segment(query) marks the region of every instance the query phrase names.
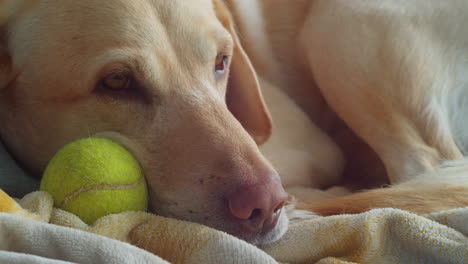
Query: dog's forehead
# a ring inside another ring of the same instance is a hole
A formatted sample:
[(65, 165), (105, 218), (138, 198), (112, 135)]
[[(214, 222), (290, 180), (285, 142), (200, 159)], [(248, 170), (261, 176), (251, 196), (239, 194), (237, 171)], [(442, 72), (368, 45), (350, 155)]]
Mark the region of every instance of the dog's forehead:
[(56, 52), (62, 50), (63, 53), (68, 52), (68, 48), (79, 48), (82, 53), (92, 53), (101, 49), (126, 46), (134, 47), (149, 46), (166, 50), (171, 47), (202, 43), (204, 39), (216, 36), (222, 29), (214, 11), (212, 0), (140, 0), (136, 1), (120, 0), (104, 0), (100, 1), (82, 0), (78, 1), (72, 0), (43, 0), (37, 9), (31, 12), (12, 32), (14, 32), (12, 47), (19, 50), (28, 50), (28, 47), (41, 47), (46, 46)]
[(140, 58), (132, 58), (145, 64), (148, 72), (167, 75), (162, 68), (178, 69), (182, 72), (181, 66), (207, 62), (216, 56), (216, 39), (229, 37), (216, 16), (212, 0), (140, 0), (136, 1), (120, 0), (103, 0), (99, 1), (83, 0), (41, 0), (40, 5), (15, 23), (10, 40), (15, 62), (19, 67), (28, 68), (31, 79), (49, 75), (45, 74), (34, 77), (35, 69), (40, 68), (54, 76), (65, 76), (73, 72), (75, 76), (92, 76), (105, 63), (94, 58), (100, 58), (110, 51), (121, 51), (132, 56), (136, 54)]

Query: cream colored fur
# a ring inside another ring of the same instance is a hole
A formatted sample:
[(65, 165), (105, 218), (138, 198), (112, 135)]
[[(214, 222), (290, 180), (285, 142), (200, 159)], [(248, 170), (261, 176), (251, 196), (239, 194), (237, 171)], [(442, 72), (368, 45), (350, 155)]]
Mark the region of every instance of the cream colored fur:
[[(284, 213), (280, 214), (279, 220), (272, 230), (259, 233), (245, 231), (237, 219), (230, 215), (225, 198), (241, 186), (257, 185), (279, 176), (257, 147), (271, 135), (271, 120), (260, 93), (258, 81), (249, 59), (240, 45), (229, 12), (221, 2), (209, 0), (143, 1), (109, 0), (103, 1), (43, 0), (24, 0), (20, 1), (0, 1), (1, 18), (0, 37), (0, 138), (18, 162), (32, 173), (39, 176), (53, 154), (65, 144), (76, 139), (89, 136), (109, 137), (123, 144), (135, 155), (142, 165), (149, 188), (151, 210), (161, 215), (205, 224), (232, 234), (254, 243), (264, 243), (276, 240), (286, 231), (288, 221)], [(121, 91), (103, 87), (103, 79), (116, 72), (123, 73), (131, 79), (133, 85)], [(226, 72), (215, 72), (217, 56), (227, 56)]]
[[(468, 189), (464, 166), (453, 178), (437, 168), (443, 161), (461, 159), (467, 145), (465, 117), (468, 113), (467, 100), (466, 35), (463, 30), (468, 18), (468, 4), (462, 0), (383, 0), (279, 0), (225, 1), (227, 9), (220, 0), (145, 0), (137, 1), (115, 0), (90, 1), (56, 0), (0, 0), (0, 138), (19, 162), (31, 172), (39, 175), (55, 152), (68, 142), (86, 136), (110, 137), (126, 146), (141, 161), (150, 189), (151, 209), (161, 215), (202, 223), (259, 244), (269, 243), (280, 238), (288, 227), (284, 212), (274, 229), (266, 233), (245, 234), (234, 219), (227, 214), (226, 195), (243, 186), (260, 184), (270, 177), (278, 177), (267, 156), (282, 174), (284, 183), (297, 193), (296, 185), (324, 186), (339, 183), (354, 156), (361, 156), (361, 149), (347, 149), (347, 140), (338, 135), (354, 134), (375, 151), (377, 158), (360, 167), (365, 172), (382, 160), (391, 183), (403, 185), (304, 206), (323, 214), (360, 211), (375, 207), (393, 206), (417, 212), (444, 209), (468, 204), (464, 194)], [(132, 89), (117, 91), (102, 88), (103, 79), (114, 72), (124, 72), (134, 80)], [(218, 75), (213, 72), (218, 55), (228, 56), (230, 70)], [(273, 124), (259, 89), (255, 66), (273, 117)], [(257, 146), (267, 142), (262, 148), (263, 156)]]
[[(468, 168), (462, 166), (456, 174), (439, 168), (440, 164), (453, 160), (461, 160), (468, 151), (468, 127), (463, 119), (468, 113), (468, 93), (467, 36), (463, 27), (468, 21), (468, 5), (466, 1), (388, 0), (380, 1), (358, 0), (320, 0), (308, 1), (254, 0), (252, 6), (257, 8), (263, 19), (252, 28), (247, 23), (250, 13), (237, 13), (233, 16), (238, 20), (240, 34), (259, 74), (290, 96), (314, 124), (326, 132), (332, 141), (321, 138), (320, 142), (339, 142), (348, 163), (347, 168), (356, 168), (355, 156), (362, 156), (359, 170), (354, 173), (354, 180), (370, 171), (370, 177), (378, 178), (383, 175), (373, 173), (378, 159), (382, 161), (393, 188), (378, 190), (332, 200), (328, 203), (319, 202), (307, 207), (320, 213), (358, 212), (377, 207), (395, 207), (417, 212), (427, 212), (468, 205)], [(303, 156), (323, 158), (319, 163), (330, 169), (335, 160), (338, 169), (343, 165), (339, 156), (320, 155), (336, 147), (332, 144), (309, 149), (307, 154), (288, 155), (283, 161), (290, 165), (286, 160), (303, 160)], [(298, 125), (285, 126), (284, 137), (304, 142), (304, 147), (318, 136), (304, 137)], [(290, 122), (290, 115), (281, 113), (282, 105), (277, 103), (269, 104), (275, 123)], [(245, 1), (227, 0), (233, 12), (247, 9)], [(346, 143), (360, 140), (369, 145), (373, 151), (363, 148), (352, 149), (355, 145)], [(294, 192), (310, 204), (313, 200), (302, 190), (295, 187)], [(297, 166), (291, 176), (284, 172), (282, 176), (297, 179)], [(311, 177), (324, 177), (323, 173), (316, 171)], [(303, 174), (303, 183), (313, 183)], [(339, 120), (343, 120), (347, 126), (341, 126)], [(357, 137), (349, 138), (354, 133)]]

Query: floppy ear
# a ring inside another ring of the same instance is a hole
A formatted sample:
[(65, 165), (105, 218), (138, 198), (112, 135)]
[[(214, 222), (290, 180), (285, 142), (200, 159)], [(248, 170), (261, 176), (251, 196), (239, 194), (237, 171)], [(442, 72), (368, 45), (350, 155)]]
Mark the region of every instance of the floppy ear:
[(218, 18), (226, 29), (231, 33), (234, 43), (234, 51), (231, 64), (230, 75), (228, 83), (226, 99), (228, 107), (231, 112), (238, 120), (252, 137), (258, 145), (265, 143), (270, 136), (272, 127), (271, 118), (261, 93), (259, 83), (254, 69), (247, 55), (243, 49), (234, 28), (232, 16), (226, 6), (220, 0), (214, 0), (215, 10)]
[(0, 0), (0, 92), (2, 91), (9, 82), (11, 74), (11, 60), (7, 52), (6, 47), (6, 18), (4, 15), (4, 9), (2, 0)]
[(13, 78), (13, 74), (12, 67), (11, 58), (8, 53), (6, 49), (4, 46), (1, 34), (2, 34), (1, 29), (0, 30), (0, 92), (6, 88)]
[(32, 0), (28, 0), (28, 4), (25, 4), (26, 1), (20, 0), (0, 0), (0, 92), (5, 88), (6, 88), (13, 78), (13, 74), (11, 58), (8, 52), (7, 41), (7, 28), (9, 23), (13, 20), (21, 13), (38, 1)]

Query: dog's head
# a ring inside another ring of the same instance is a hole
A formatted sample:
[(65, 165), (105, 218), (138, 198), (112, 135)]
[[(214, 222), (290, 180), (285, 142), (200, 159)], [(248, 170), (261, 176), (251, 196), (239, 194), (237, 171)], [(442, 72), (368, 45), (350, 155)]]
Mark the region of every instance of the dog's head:
[(137, 1), (117, 0), (92, 1), (88, 0), (8, 0), (2, 2), (0, 58), (0, 136), (15, 157), (31, 171), (40, 173), (54, 153), (65, 144), (79, 138), (97, 135), (114, 139), (127, 147), (140, 161), (149, 184), (151, 210), (162, 215), (202, 223), (235, 235), (253, 243), (267, 243), (278, 239), (287, 230), (287, 219), (282, 209), (287, 197), (275, 171), (260, 153), (257, 146), (267, 140), (270, 134), (271, 122), (260, 93), (255, 73), (236, 36), (230, 15), (223, 3), (216, 0), (141, 0)]

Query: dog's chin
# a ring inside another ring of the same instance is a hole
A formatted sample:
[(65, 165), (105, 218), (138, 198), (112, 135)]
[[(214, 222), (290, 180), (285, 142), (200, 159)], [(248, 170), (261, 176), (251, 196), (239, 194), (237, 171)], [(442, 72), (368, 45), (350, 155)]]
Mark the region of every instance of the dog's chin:
[(261, 246), (273, 243), (278, 241), (284, 236), (288, 229), (289, 221), (287, 215), (283, 212), (278, 220), (277, 224), (274, 229), (261, 233), (238, 236), (241, 239), (247, 242), (257, 246)]
[(188, 217), (184, 218), (184, 217), (177, 216), (169, 211), (164, 211), (158, 210), (158, 214), (166, 217), (178, 219), (203, 225), (226, 233), (245, 241), (248, 243), (258, 246), (262, 246), (266, 245), (271, 244), (280, 240), (284, 236), (288, 229), (289, 225), (289, 219), (287, 213), (283, 210), (277, 222), (276, 226), (272, 229), (268, 231), (255, 233), (245, 233), (239, 229), (239, 224), (235, 222), (231, 222), (228, 226), (225, 221), (206, 221), (206, 217), (200, 218)]

